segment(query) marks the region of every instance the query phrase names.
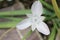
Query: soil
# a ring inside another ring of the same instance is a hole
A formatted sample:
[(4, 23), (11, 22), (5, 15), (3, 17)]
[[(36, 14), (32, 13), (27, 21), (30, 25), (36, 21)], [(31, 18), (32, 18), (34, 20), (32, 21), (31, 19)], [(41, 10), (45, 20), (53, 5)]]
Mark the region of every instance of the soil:
[[(19, 36), (16, 30), (17, 29), (13, 29), (13, 30), (6, 34), (3, 38), (3, 39), (0, 40), (21, 40), (21, 38), (19, 38)], [(28, 40), (40, 40), (40, 39), (36, 33), (37, 32), (33, 32), (27, 39)], [(9, 29), (0, 29), (0, 36), (6, 31)], [(26, 33), (26, 32), (25, 31), (25, 33)]]

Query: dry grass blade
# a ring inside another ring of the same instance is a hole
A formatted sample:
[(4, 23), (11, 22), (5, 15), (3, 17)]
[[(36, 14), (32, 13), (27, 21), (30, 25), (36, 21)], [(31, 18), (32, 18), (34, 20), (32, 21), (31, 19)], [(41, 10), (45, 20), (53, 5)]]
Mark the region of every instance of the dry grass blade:
[(23, 36), (19, 30), (17, 28), (16, 30), (18, 34), (21, 39), (23, 38)]
[(14, 27), (9, 29), (0, 36), (0, 40), (9, 32), (14, 29)]

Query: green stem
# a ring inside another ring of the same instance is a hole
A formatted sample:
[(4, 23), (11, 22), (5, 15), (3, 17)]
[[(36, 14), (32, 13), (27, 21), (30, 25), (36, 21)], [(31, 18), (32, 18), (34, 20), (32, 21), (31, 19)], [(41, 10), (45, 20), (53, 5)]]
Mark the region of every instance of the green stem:
[(60, 11), (56, 2), (56, 0), (52, 0), (52, 3), (56, 14), (59, 19), (60, 19)]

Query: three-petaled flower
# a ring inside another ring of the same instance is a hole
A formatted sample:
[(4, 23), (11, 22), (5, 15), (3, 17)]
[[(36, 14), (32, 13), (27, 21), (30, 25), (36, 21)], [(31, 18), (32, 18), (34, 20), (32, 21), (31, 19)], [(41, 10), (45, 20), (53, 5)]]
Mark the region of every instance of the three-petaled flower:
[(35, 1), (32, 6), (31, 8), (32, 14), (27, 14), (27, 17), (29, 17), (25, 19), (16, 26), (18, 28), (16, 29), (22, 30), (28, 28), (30, 25), (32, 29), (33, 32), (36, 28), (39, 32), (40, 32), (46, 35), (49, 35), (50, 33), (49, 29), (46, 23), (45, 23), (42, 21), (46, 18), (43, 16), (41, 16), (43, 12), (43, 8), (41, 2), (39, 1)]

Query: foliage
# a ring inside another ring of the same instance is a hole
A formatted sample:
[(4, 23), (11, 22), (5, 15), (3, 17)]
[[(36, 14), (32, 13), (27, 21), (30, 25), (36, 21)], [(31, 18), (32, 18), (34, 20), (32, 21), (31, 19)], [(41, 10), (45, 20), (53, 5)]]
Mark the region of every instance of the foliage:
[[(48, 9), (44, 8), (44, 13), (43, 14), (46, 18), (45, 21), (50, 21), (50, 20), (53, 21), (53, 26), (52, 26), (51, 34), (49, 36), (48, 40), (54, 40), (55, 39), (56, 31), (58, 31), (58, 29), (60, 25), (60, 9), (58, 8), (58, 5), (57, 5), (56, 0), (51, 0), (52, 1), (52, 5), (51, 5), (45, 2), (44, 0), (40, 0), (42, 4), (44, 5), (45, 7), (47, 7)], [(22, 18), (13, 17), (13, 16), (20, 15), (21, 16), (21, 15), (25, 15), (26, 13), (31, 13), (31, 10), (17, 10), (17, 11), (0, 12), (0, 18), (6, 18), (12, 20), (12, 21), (9, 21), (9, 22), (0, 22), (0, 28), (11, 28), (11, 27), (15, 27), (18, 22), (24, 19)], [(27, 34), (30, 35), (32, 32), (31, 31)], [(24, 38), (23, 39), (25, 39), (27, 36), (24, 36)], [(49, 11), (48, 9), (50, 9)], [(51, 12), (50, 10), (52, 10)], [(11, 16), (9, 17), (9, 15)], [(12, 14), (12, 17), (11, 17)], [(53, 9), (55, 9), (53, 10)], [(52, 11), (54, 11), (52, 12)], [(52, 5), (53, 5), (53, 6)]]

